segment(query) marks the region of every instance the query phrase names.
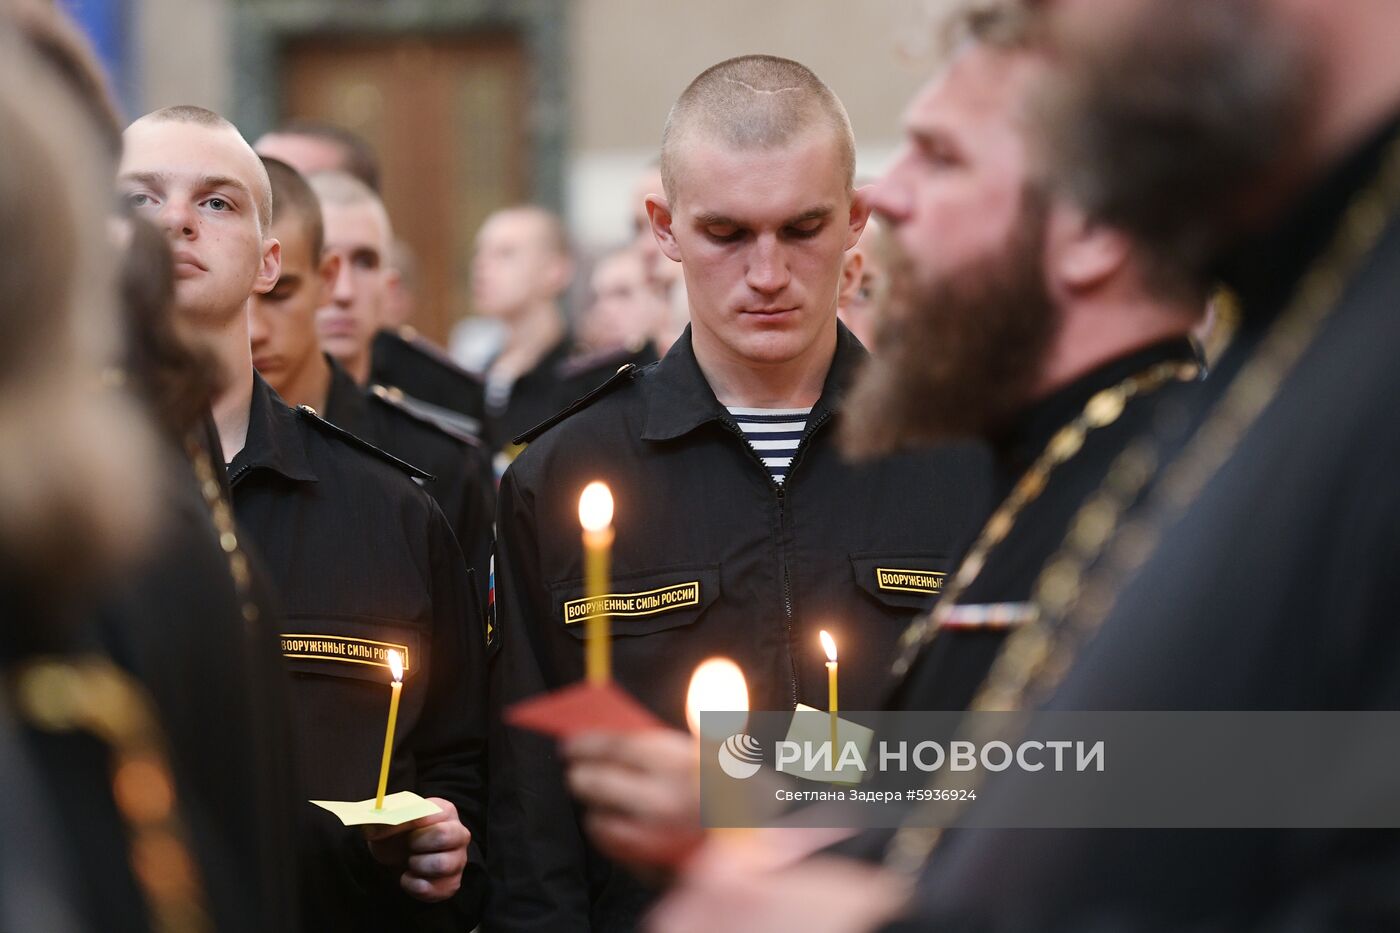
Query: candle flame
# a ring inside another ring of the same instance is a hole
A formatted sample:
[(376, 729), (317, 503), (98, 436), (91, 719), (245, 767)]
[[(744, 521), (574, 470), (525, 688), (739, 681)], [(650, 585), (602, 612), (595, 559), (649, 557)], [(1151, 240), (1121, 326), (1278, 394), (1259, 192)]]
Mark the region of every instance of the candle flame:
[(579, 519), (583, 529), (594, 532), (603, 531), (611, 525), (614, 511), (613, 497), (607, 485), (599, 481), (593, 481), (585, 487), (579, 499)]
[[(697, 736), (701, 735), (700, 713), (704, 712), (723, 711), (748, 712), (748, 692), (744, 676), (737, 664), (726, 658), (717, 657), (708, 659), (697, 667), (690, 680), (686, 705), (686, 719), (691, 732)], [(708, 737), (723, 739), (733, 730), (726, 730), (724, 735)]]
[(831, 635), (825, 630), (821, 630), (819, 636), (824, 650), (829, 661), (833, 662), (837, 662), (837, 650), (835, 642)]
[(395, 682), (402, 682), (403, 670), (401, 657), (398, 651), (390, 648), (387, 653), (387, 662)]

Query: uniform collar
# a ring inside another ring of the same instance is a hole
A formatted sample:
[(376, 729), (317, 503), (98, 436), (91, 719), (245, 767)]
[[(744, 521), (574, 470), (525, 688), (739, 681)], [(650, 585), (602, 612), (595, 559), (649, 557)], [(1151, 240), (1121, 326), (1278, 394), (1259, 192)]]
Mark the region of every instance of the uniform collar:
[[(726, 419), (728, 414), (718, 401), (699, 366), (694, 353), (690, 326), (684, 332), (661, 361), (654, 366), (642, 382), (646, 400), (646, 415), (642, 439), (650, 441), (668, 440), (682, 436), (707, 423)], [(824, 382), (822, 394), (813, 410), (813, 417), (837, 411), (846, 388), (859, 364), (869, 355), (859, 341), (842, 323), (838, 322), (836, 351)]]
[(373, 434), (368, 396), (335, 359), (327, 354), (325, 358), (330, 368), (331, 376), (326, 397), (325, 410), (320, 413), (326, 420), (348, 432), (367, 440)]
[(1199, 355), (1193, 343), (1186, 336), (1159, 341), (1106, 362), (1024, 409), (991, 444), (999, 462), (1016, 478), (1034, 462), (1057, 432), (1080, 415), (1084, 407), (1095, 394), (1162, 362), (1199, 360)]
[(318, 478), (309, 461), (306, 451), (303, 426), (298, 422), (299, 415), (283, 402), (261, 376), (255, 372), (246, 442), (230, 466), (230, 476), (236, 476), (255, 468), (272, 470), (293, 481), (316, 482)]

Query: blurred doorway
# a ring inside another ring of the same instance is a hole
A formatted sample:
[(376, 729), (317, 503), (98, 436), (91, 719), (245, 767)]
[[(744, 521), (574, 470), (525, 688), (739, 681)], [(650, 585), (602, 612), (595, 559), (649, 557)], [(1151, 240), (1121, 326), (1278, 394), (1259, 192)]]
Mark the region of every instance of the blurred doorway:
[(497, 208), (526, 199), (529, 191), (529, 72), (525, 50), (517, 37), (507, 35), (451, 38), (314, 36), (293, 39), (283, 46), (280, 112), (285, 117), (331, 121), (363, 135), (376, 149), (381, 159), (383, 195), (397, 234), (413, 248), (418, 262), (418, 306), (413, 323), (426, 337), (443, 344), (452, 325), (470, 311), (469, 270), (472, 240), (484, 217)]

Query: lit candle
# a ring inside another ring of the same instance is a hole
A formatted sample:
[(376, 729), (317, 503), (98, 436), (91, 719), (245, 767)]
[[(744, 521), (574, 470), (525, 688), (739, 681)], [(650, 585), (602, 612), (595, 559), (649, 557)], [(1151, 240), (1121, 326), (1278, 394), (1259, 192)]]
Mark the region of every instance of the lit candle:
[(836, 764), (838, 737), (838, 669), (836, 645), (831, 635), (826, 630), (821, 630), (819, 636), (824, 650), (828, 658), (826, 665), (828, 672), (830, 729), (833, 761), (832, 766), (835, 771)]
[(590, 613), (587, 620), (586, 675), (588, 682), (597, 685), (605, 684), (610, 678), (609, 618), (601, 603), (608, 591), (609, 556), (614, 537), (612, 523), (614, 504), (609, 488), (603, 483), (595, 481), (585, 487), (579, 499), (579, 520), (583, 528), (585, 596)]
[(391, 686), (391, 700), (384, 744), (376, 797), (375, 810), (382, 810), (385, 796), (390, 764), (393, 741), (402, 687), (403, 666), (400, 656), (396, 650), (390, 649), (387, 653), (387, 659), (393, 678)]
[[(731, 711), (748, 713), (748, 695), (745, 678), (740, 668), (730, 659), (715, 657), (702, 662), (693, 673), (688, 689), (686, 705), (686, 717), (690, 731), (699, 738), (702, 734), (701, 727), (701, 713), (707, 711)], [(706, 734), (706, 738), (720, 741), (733, 732), (743, 731), (746, 723), (734, 729), (724, 729), (721, 735)]]

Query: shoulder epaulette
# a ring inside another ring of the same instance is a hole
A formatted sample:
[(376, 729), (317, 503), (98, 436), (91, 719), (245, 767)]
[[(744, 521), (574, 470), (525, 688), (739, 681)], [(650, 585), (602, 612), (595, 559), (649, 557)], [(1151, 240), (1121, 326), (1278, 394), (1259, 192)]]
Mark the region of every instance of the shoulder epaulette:
[(549, 429), (589, 406), (604, 396), (631, 382), (642, 369), (631, 363), (622, 366), (607, 380), (554, 415), (528, 430), (516, 436), (513, 440), (514, 445), (528, 444)]
[(417, 399), (397, 388), (375, 384), (370, 387), (370, 394), (374, 400), (424, 425), (463, 443), (476, 447), (483, 447), (478, 431), (473, 431), (474, 427), (479, 428), (479, 424), (468, 416)]
[(626, 363), (637, 363), (646, 349), (647, 344), (643, 343), (634, 347), (613, 347), (572, 355), (561, 361), (556, 368), (557, 375), (567, 380), (601, 369), (609, 369), (614, 370)]
[(298, 415), (324, 433), (377, 458), (407, 473), (413, 478), (429, 481), (434, 479), (433, 475), (411, 464), (396, 457), (355, 435), (325, 420), (310, 405), (299, 405), (296, 409)]

